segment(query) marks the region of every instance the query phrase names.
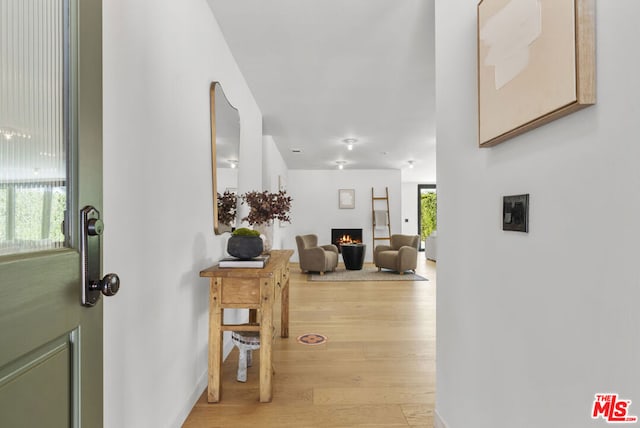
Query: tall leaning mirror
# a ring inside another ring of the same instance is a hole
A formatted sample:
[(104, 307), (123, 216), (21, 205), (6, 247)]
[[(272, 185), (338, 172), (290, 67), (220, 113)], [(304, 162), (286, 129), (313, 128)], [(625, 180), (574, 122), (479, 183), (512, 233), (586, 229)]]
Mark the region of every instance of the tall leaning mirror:
[(217, 235), (230, 231), (237, 225), (237, 195), (238, 173), (240, 167), (239, 158), (240, 136), (240, 123), (239, 112), (228, 100), (219, 82), (212, 82), (210, 88), (211, 136), (212, 170), (212, 185), (213, 201), (214, 231)]

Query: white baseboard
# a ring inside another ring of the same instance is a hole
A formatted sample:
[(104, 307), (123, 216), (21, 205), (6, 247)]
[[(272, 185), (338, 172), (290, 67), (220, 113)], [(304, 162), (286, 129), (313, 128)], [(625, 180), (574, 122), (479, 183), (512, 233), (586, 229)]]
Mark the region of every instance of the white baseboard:
[(196, 385), (189, 397), (185, 401), (183, 406), (176, 418), (173, 424), (169, 425), (171, 427), (180, 427), (183, 425), (190, 413), (203, 391), (207, 387), (208, 375), (207, 370), (205, 370), (198, 380)]
[(440, 415), (436, 409), (434, 412), (434, 428), (448, 428), (447, 424), (445, 422)]
[[(206, 368), (202, 375), (199, 378), (192, 392), (185, 402), (174, 422), (170, 427), (180, 427), (183, 425), (203, 391), (208, 387), (208, 368)], [(227, 358), (234, 346), (230, 338), (223, 343), (223, 361)]]

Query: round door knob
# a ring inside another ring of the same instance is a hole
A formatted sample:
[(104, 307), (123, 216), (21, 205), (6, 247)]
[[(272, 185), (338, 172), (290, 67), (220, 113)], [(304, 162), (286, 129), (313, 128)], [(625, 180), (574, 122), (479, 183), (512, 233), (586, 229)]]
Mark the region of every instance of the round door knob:
[(106, 296), (113, 296), (118, 292), (120, 284), (120, 280), (117, 274), (113, 273), (105, 275), (100, 284), (101, 288), (101, 292)]
[(92, 236), (100, 235), (103, 233), (104, 227), (102, 220), (96, 218), (92, 218), (87, 221), (87, 230), (89, 235)]

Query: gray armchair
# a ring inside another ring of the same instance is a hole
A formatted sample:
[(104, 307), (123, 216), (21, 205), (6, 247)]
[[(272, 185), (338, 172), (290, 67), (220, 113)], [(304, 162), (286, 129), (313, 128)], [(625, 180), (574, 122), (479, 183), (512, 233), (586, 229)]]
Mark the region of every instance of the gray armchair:
[(335, 271), (338, 263), (338, 248), (334, 245), (327, 245), (317, 246), (317, 235), (313, 234), (296, 236), (296, 241), (298, 249), (300, 267), (302, 271), (319, 272), (321, 275), (328, 271)]
[(379, 245), (374, 248), (374, 262), (379, 271), (383, 268), (393, 270), (398, 272), (402, 275), (405, 271), (410, 270), (415, 271), (417, 264), (417, 259), (419, 239), (419, 235), (404, 235), (396, 234), (390, 236), (390, 245)]

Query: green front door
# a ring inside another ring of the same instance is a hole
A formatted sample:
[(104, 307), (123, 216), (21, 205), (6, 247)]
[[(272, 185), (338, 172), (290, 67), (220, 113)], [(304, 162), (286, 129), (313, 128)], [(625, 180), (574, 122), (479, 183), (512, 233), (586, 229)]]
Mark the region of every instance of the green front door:
[[(0, 0), (0, 426), (13, 428), (58, 427), (102, 427), (102, 298), (94, 307), (82, 306), (79, 218), (81, 208), (87, 205), (102, 209), (102, 123), (101, 0)], [(97, 253), (98, 269), (101, 257)]]

